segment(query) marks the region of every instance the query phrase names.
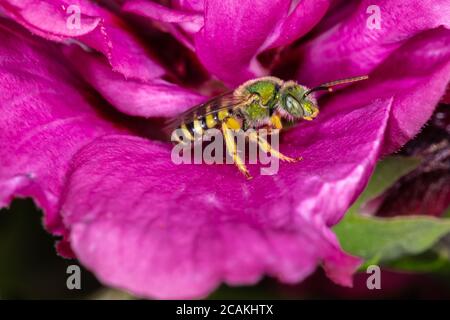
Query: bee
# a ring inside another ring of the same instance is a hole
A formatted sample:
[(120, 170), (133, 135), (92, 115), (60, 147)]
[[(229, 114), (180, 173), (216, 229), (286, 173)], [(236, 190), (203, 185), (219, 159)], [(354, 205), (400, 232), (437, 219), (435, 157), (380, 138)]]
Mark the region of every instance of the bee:
[(294, 124), (301, 120), (311, 121), (316, 118), (319, 113), (316, 97), (312, 93), (324, 90), (331, 92), (335, 86), (368, 79), (368, 76), (353, 77), (325, 83), (310, 89), (293, 81), (284, 81), (276, 77), (268, 76), (247, 81), (234, 90), (220, 95), (204, 103), (195, 106), (180, 115), (168, 120), (165, 125), (165, 131), (169, 136), (177, 128), (182, 134), (184, 139), (175, 139), (180, 143), (187, 141), (193, 142), (200, 137), (209, 129), (218, 129), (222, 131), (227, 152), (232, 156), (234, 163), (247, 179), (252, 178), (243, 160), (239, 154), (234, 138), (233, 131), (241, 130), (250, 132), (248, 136), (249, 140), (258, 144), (259, 148), (282, 161), (293, 162), (300, 161), (301, 157), (293, 158), (285, 155), (271, 147), (268, 141), (257, 134), (257, 130), (263, 128), (267, 130), (268, 134), (282, 130), (289, 123)]

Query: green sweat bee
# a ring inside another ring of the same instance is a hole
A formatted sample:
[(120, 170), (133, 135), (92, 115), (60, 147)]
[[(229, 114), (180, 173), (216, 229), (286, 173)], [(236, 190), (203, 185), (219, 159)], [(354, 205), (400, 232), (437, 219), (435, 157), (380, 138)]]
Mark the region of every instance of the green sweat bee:
[(292, 162), (298, 161), (302, 157), (294, 158), (287, 156), (272, 148), (268, 141), (259, 136), (256, 130), (263, 128), (271, 132), (282, 130), (286, 123), (295, 123), (301, 120), (312, 120), (317, 117), (319, 110), (316, 99), (312, 93), (323, 90), (331, 91), (334, 86), (368, 79), (368, 76), (355, 77), (329, 82), (310, 89), (293, 81), (284, 81), (276, 77), (268, 76), (247, 81), (234, 90), (227, 92), (199, 105), (194, 106), (180, 115), (168, 120), (165, 127), (167, 134), (177, 129), (182, 132), (183, 138), (177, 140), (180, 144), (184, 141), (193, 141), (198, 137), (202, 137), (206, 130), (214, 128), (222, 131), (227, 151), (232, 157), (234, 162), (240, 171), (250, 180), (251, 176), (238, 152), (232, 131), (251, 131), (247, 138), (257, 144), (265, 152), (283, 161)]

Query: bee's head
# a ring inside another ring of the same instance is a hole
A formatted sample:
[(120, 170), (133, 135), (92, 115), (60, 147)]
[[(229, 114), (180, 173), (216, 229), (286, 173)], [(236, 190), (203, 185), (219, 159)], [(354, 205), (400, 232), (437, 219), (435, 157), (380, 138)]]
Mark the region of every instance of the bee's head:
[(282, 116), (292, 119), (298, 119), (313, 120), (318, 115), (319, 111), (316, 100), (311, 94), (317, 91), (326, 91), (331, 92), (335, 86), (339, 85), (346, 84), (368, 79), (368, 75), (364, 76), (360, 76), (343, 79), (325, 83), (319, 86), (309, 89), (300, 85), (293, 81), (288, 81), (283, 84), (280, 90), (281, 103), (279, 105), (279, 110)]
[(312, 120), (318, 115), (319, 111), (315, 98), (309, 95), (310, 91), (305, 87), (300, 85), (293, 81), (286, 81), (283, 85), (280, 91), (281, 102), (279, 106), (280, 108), (281, 114), (289, 118), (299, 119)]

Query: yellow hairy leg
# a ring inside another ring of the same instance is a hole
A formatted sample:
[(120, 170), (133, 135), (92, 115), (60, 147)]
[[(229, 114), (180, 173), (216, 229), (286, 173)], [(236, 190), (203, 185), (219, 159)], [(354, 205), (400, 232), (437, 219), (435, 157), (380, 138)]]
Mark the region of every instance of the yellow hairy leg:
[(236, 122), (234, 118), (226, 119), (222, 124), (222, 130), (224, 137), (225, 142), (227, 151), (233, 158), (234, 163), (238, 168), (240, 172), (244, 174), (247, 179), (251, 179), (252, 178), (242, 159), (238, 154), (236, 144), (234, 140), (234, 136), (231, 130), (230, 125), (235, 126)]
[(272, 115), (270, 122), (274, 128), (279, 130), (283, 128), (283, 127), (280, 116), (276, 115)]
[(269, 153), (273, 156), (283, 161), (292, 162), (296, 162), (302, 160), (302, 157), (292, 158), (285, 155), (275, 149), (272, 148), (268, 141), (258, 135), (257, 131), (253, 131), (249, 133), (249, 139), (254, 142), (258, 143), (259, 146), (264, 152)]

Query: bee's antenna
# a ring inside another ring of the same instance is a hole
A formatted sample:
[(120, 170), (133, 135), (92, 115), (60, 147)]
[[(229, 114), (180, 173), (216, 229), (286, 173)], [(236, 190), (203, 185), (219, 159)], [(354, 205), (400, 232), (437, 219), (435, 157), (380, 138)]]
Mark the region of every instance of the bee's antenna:
[(369, 78), (366, 74), (363, 76), (353, 77), (334, 81), (325, 83), (320, 85), (305, 92), (304, 96), (306, 97), (307, 96), (313, 92), (318, 91), (326, 90), (330, 92), (334, 91), (333, 90), (333, 87), (337, 85), (350, 83), (365, 80)]

